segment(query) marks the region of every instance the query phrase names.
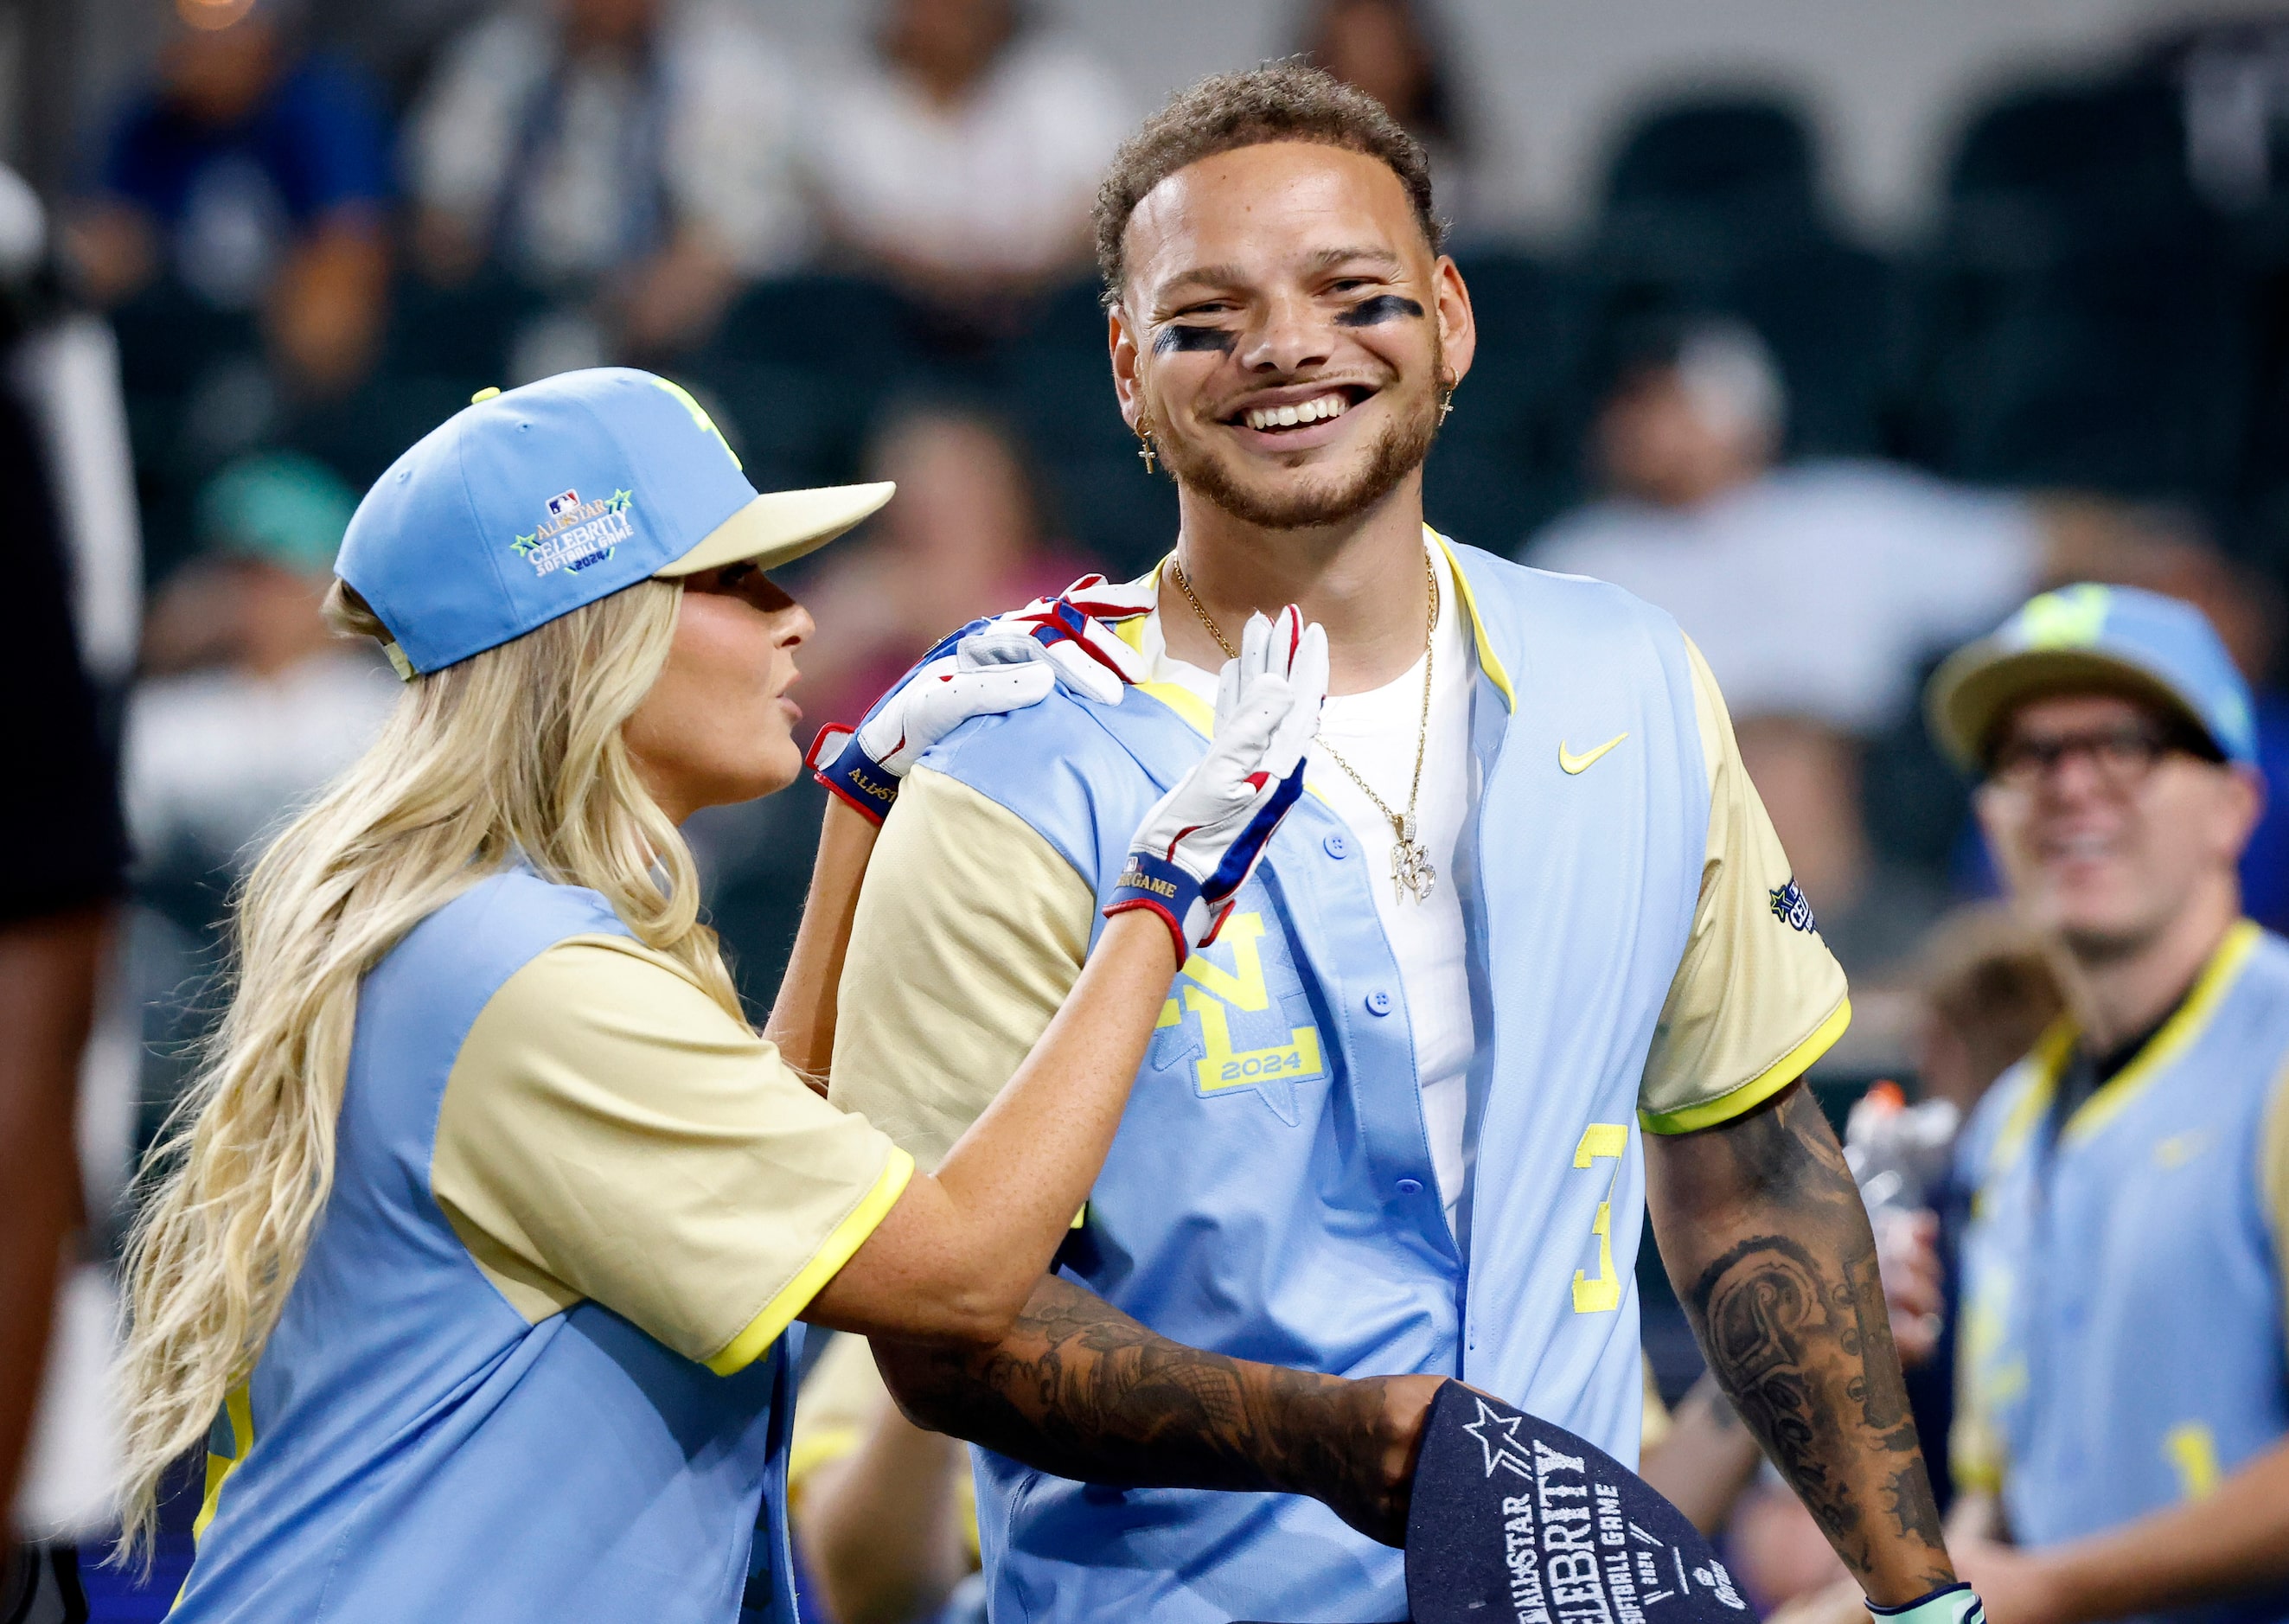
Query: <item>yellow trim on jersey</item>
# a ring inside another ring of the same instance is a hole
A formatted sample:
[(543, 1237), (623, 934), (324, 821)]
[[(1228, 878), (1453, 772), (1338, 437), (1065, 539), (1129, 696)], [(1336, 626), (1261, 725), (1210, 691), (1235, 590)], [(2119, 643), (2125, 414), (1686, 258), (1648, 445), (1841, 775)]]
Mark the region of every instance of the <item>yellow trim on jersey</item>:
[(1173, 681), (1154, 681), (1137, 684), (1137, 690), (1160, 701), (1204, 738), (1214, 738), (1214, 708), (1183, 685)]
[[(1514, 712), (1518, 705), (1511, 679), (1490, 642), (1470, 586), (1448, 539), (1426, 523), (1422, 527), (1427, 541), (1436, 545), (1446, 556), (1463, 611), (1469, 619), (1477, 659), (1480, 666), (1503, 697), (1507, 707)], [(1142, 652), (1144, 623), (1154, 611), (1148, 610), (1112, 624), (1117, 636)], [(1132, 585), (1148, 579), (1157, 582), (1174, 555), (1173, 552)], [(1181, 715), (1205, 735), (1212, 735), (1212, 727), (1172, 704)], [(1138, 686), (1167, 700), (1165, 690), (1175, 685), (1164, 683), (1144, 683)]]
[(2062, 1142), (2089, 1139), (2112, 1120), (2204, 1031), (2262, 935), (2261, 927), (2245, 918), (2232, 926), (2175, 1015), (2123, 1071), (2095, 1091), (2067, 1120), (2061, 1132)]
[(722, 1350), (706, 1361), (707, 1368), (722, 1377), (735, 1374), (763, 1354), (881, 1222), (905, 1188), (915, 1170), (912, 1156), (894, 1147), (876, 1183), (838, 1225), (810, 1260)]
[(854, 1424), (823, 1428), (794, 1436), (789, 1445), (786, 1471), (790, 1512), (799, 1509), (808, 1479), (818, 1469), (854, 1455), (864, 1444), (867, 1435), (864, 1429)]
[(248, 1457), (253, 1440), (250, 1389), (243, 1381), (228, 1391), (224, 1410), (232, 1429), (234, 1453), (227, 1458), (210, 1452), (206, 1458), (204, 1488), (202, 1507), (194, 1522), (192, 1532), (195, 1543), (203, 1537), (217, 1513), (219, 1493), (228, 1476)]
[(1448, 559), (1459, 601), (1472, 625), (1476, 654), (1480, 668), (1502, 694), (1508, 709), (1514, 713), (1518, 704), (1508, 673), (1490, 643), (1469, 585), (1448, 539), (1426, 524), (1423, 527), (1426, 537), (1438, 545)]
[(1851, 1006), (1846, 996), (1809, 1035), (1754, 1079), (1713, 1100), (1667, 1112), (1639, 1111), (1640, 1123), (1647, 1131), (1668, 1134), (1695, 1132), (1736, 1118), (1757, 1107), (1798, 1079), (1838, 1040), (1851, 1023)]
[(2072, 1052), (2076, 1033), (2071, 1018), (2062, 1014), (2042, 1032), (2030, 1051), (2033, 1071), (2030, 1081), (2010, 1106), (1992, 1147), (1982, 1182), (2011, 1166), (2050, 1108), (2058, 1080)]

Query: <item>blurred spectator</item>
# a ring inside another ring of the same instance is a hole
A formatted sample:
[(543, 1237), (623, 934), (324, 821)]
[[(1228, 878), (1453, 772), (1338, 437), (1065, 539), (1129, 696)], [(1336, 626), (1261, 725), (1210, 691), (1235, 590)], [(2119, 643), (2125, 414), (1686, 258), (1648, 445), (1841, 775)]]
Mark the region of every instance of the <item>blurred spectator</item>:
[(371, 361), (384, 314), (388, 267), (383, 219), (388, 170), (384, 118), (374, 87), (352, 65), (299, 47), (294, 0), (182, 0), (155, 86), (134, 100), (112, 127), (97, 192), (74, 226), (71, 247), (87, 290), (102, 304), (118, 304), (165, 275), (219, 310), (259, 310), (289, 385), (315, 395), (339, 394), (357, 381)]
[(801, 1388), (788, 1465), (791, 1517), (810, 1594), (819, 1616), (832, 1624), (909, 1624), (938, 1617), (959, 1584), (978, 1567), (977, 1528), (968, 1448), (955, 1439), (917, 1428), (899, 1412), (878, 1373), (865, 1338), (838, 1333), (818, 1359)]
[(1979, 493), (1881, 462), (1836, 459), (1775, 468), (1787, 402), (1768, 350), (1742, 324), (1709, 321), (1657, 338), (1623, 370), (1595, 424), (1596, 450), (1612, 495), (1556, 521), (1532, 539), (1523, 557), (1535, 566), (1609, 580), (1674, 613), (1706, 657), (1737, 718), (1775, 712), (1814, 719), (1851, 734), (1878, 731), (1906, 712), (1917, 673), (1931, 654), (1990, 625), (2045, 579), (2202, 577), (2206, 550), (2128, 536), (2115, 527), (2047, 524), (2045, 510), (2023, 499)]
[(1963, 492), (1920, 475), (1874, 463), (1834, 462), (1775, 470), (1786, 404), (1779, 376), (1762, 342), (1737, 323), (1697, 324), (1624, 369), (1594, 425), (1600, 469), (1614, 495), (1556, 521), (1533, 539), (1524, 558), (1535, 566), (1608, 579), (1675, 613), (1706, 657), (1737, 718), (1781, 712), (1857, 733), (1878, 729), (1906, 710), (1916, 670), (1926, 655), (1993, 623), (2035, 583), (2043, 567), (2040, 528), (2025, 503)]
[[(789, 264), (808, 248), (808, 228), (792, 164), (793, 83), (778, 48), (731, 5), (656, 0), (555, 0), (542, 9), (500, 7), (450, 45), (411, 116), (407, 139), (417, 263), (435, 282), (459, 283), (490, 260), (521, 280), (570, 300), (592, 300), (603, 346), (639, 357), (677, 347), (707, 328), (742, 281)], [(585, 365), (605, 355), (557, 357)]]
[(318, 616), (336, 551), (355, 503), (353, 493), (318, 463), (277, 452), (244, 459), (220, 472), (201, 495), (196, 522), (206, 554), (175, 573), (154, 603), (145, 638), (148, 679), (131, 698), (124, 736), (124, 799), (140, 871), (241, 872), (256, 839), (367, 746), (396, 698), (400, 685), (365, 648), (336, 641)]
[(1949, 754), (1982, 774), (1976, 808), (2019, 917), (2040, 939), (2067, 1012), (1986, 1095), (1957, 1149), (1959, 1180), (1976, 1191), (1962, 1244), (1962, 1382), (1952, 1464), (1959, 1492), (1948, 1528), (1950, 1552), (2000, 1624), (2057, 1624), (2126, 1617), (2277, 1617), (2289, 1572), (2289, 1420), (2281, 1383), (2285, 1133), (2283, 1055), (2289, 1047), (2289, 948), (2243, 918), (2235, 864), (2261, 806), (2250, 695), (2213, 629), (2189, 607), (2150, 593), (2083, 585), (2036, 598), (1996, 634), (1952, 656), (1933, 682), (1929, 713)]
[(1088, 214), (1103, 168), (1130, 126), (1129, 96), (1110, 68), (1076, 42), (1038, 28), (1017, 0), (888, 0), (871, 54), (829, 80), (807, 125), (812, 136), (808, 162), (833, 235), (849, 254), (922, 299), (1002, 331), (1011, 324), (999, 301), (1075, 272), (1086, 262)]
[(795, 693), (814, 723), (852, 722), (937, 640), (977, 616), (1002, 612), (1059, 591), (1089, 568), (1046, 534), (1034, 485), (1014, 437), (993, 418), (966, 408), (929, 405), (897, 412), (876, 438), (866, 478), (897, 482), (900, 497), (872, 523), (872, 535), (841, 546), (802, 595), (821, 631), (804, 654), (805, 679)]
[[(2044, 504), (2046, 528), (2079, 556), (2194, 560), (2196, 568), (2170, 570), (2158, 586), (2202, 610), (2253, 692), (2259, 768), (2269, 788), (2260, 822), (2242, 852), (2239, 871), (2244, 912), (2272, 929), (2289, 927), (2289, 695), (2277, 675), (2283, 609), (2278, 585), (2243, 566), (2210, 557), (2194, 522), (2178, 511), (2081, 498), (2051, 498)], [(1965, 896), (1994, 896), (2000, 890), (1990, 858), (1975, 825), (1966, 824), (1950, 866), (1955, 888)]]
[[(12, 856), (0, 883), (0, 1145), (6, 1148), (7, 1171), (0, 1179), (0, 1617), (65, 1617), (79, 1595), (72, 1549), (19, 1544), (42, 1516), (37, 1484), (23, 1473), (44, 1374), (68, 1376), (51, 1349), (60, 1298), (86, 1216), (75, 1139), (79, 1071), (94, 1007), (101, 953), (125, 864), (112, 754), (75, 603), (75, 578), (92, 560), (75, 557), (56, 465), (78, 448), (44, 439), (36, 420), (11, 390), (0, 389), (0, 479), (12, 498), (0, 556), (10, 588), (0, 609), (0, 671), (12, 695), (12, 792), (0, 802), (0, 847)], [(37, 255), (9, 263), (0, 297), (0, 376), (14, 370), (26, 355), (26, 312), (18, 281)], [(45, 234), (34, 211), (34, 242)]]
[(2000, 904), (1974, 904), (1952, 912), (1929, 932), (1920, 951), (1916, 978), (1922, 1007), (1913, 1042), (1920, 1097), (1949, 1100), (1967, 1118), (1993, 1080), (2028, 1052), (2064, 1007), (2056, 980), (2038, 940)]
[(1864, 824), (1858, 744), (1838, 728), (1807, 717), (1743, 713), (1736, 728), (1742, 760), (1768, 812), (1824, 939), (1854, 983), (1883, 978), (1900, 968), (1947, 903), (1944, 890), (1916, 872), (1875, 853)]
[(1337, 78), (1375, 98), (1424, 146), (1431, 160), (1441, 216), (1468, 225), (1473, 214), (1468, 140), (1456, 110), (1456, 78), (1434, 16), (1419, 0), (1314, 0), (1304, 12), (1297, 32), (1301, 54)]

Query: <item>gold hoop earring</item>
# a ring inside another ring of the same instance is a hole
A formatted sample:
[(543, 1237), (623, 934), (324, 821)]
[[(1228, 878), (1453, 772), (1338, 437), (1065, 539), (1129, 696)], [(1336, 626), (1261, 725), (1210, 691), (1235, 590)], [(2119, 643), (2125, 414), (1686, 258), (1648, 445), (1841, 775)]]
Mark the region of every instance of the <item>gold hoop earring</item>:
[(1149, 416), (1140, 413), (1136, 433), (1139, 442), (1138, 455), (1148, 475), (1154, 474), (1157, 468), (1157, 446), (1153, 438), (1152, 426)]

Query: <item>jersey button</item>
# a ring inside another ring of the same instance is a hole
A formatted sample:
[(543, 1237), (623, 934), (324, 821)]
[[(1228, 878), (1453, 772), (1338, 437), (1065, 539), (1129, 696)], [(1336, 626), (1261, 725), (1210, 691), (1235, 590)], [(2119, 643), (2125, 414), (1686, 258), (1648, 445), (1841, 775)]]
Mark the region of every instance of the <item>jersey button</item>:
[(1342, 860), (1348, 856), (1348, 844), (1342, 833), (1329, 833), (1323, 840), (1323, 849), (1331, 859)]
[(1392, 1008), (1392, 999), (1386, 990), (1377, 989), (1367, 994), (1364, 1002), (1368, 1012), (1376, 1016), (1386, 1016)]
[(1402, 1178), (1397, 1181), (1395, 1187), (1398, 1193), (1402, 1196), (1414, 1196), (1422, 1192), (1424, 1186), (1420, 1181), (1411, 1178)]

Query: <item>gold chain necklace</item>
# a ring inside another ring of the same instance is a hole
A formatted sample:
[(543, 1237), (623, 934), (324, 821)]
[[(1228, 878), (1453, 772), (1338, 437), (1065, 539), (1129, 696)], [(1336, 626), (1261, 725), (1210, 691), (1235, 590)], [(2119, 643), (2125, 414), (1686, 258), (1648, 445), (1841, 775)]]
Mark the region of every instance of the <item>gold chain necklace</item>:
[[(1392, 826), (1395, 839), (1392, 864), (1395, 897), (1425, 902), (1434, 888), (1437, 875), (1426, 846), (1419, 840), (1416, 810), (1426, 750), (1433, 673), (1435, 627), (1440, 608), (1440, 592), (1435, 569), (1426, 551), (1424, 557), (1428, 607), (1425, 633), (1424, 690), (1416, 760), (1407, 808), (1403, 813), (1393, 811), (1350, 763), (1320, 736), (1313, 742), (1361, 791)], [(1238, 652), (1214, 621), (1193, 590), (1180, 561), (1170, 560), (1174, 581), (1200, 622), (1227, 658), (1238, 658)]]

